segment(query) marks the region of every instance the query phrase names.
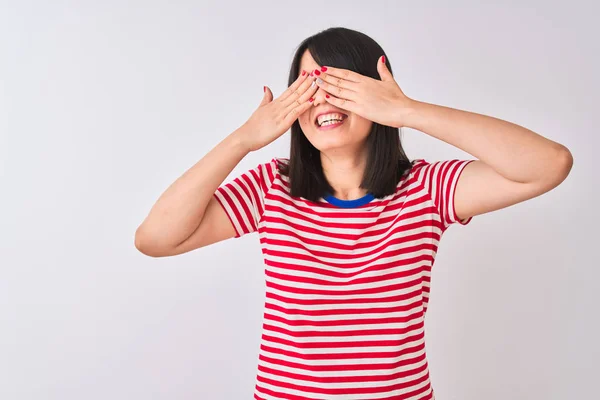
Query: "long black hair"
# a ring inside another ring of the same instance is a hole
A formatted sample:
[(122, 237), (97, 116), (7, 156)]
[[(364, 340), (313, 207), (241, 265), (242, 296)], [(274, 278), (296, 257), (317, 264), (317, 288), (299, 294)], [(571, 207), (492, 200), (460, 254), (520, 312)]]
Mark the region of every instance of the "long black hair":
[[(288, 87), (295, 81), (299, 73), (300, 60), (307, 49), (317, 64), (352, 70), (363, 75), (380, 80), (376, 64), (380, 56), (385, 54), (380, 45), (363, 33), (343, 27), (331, 27), (307, 38), (298, 46), (291, 65), (288, 81)], [(402, 175), (412, 166), (403, 149), (400, 139), (400, 129), (373, 122), (366, 144), (367, 148), (367, 158), (365, 171), (360, 187), (379, 198), (393, 194)], [(319, 150), (312, 145), (303, 133), (298, 120), (291, 125), (291, 139), (289, 163), (280, 165), (280, 173), (289, 177), (291, 196), (302, 197), (314, 202), (328, 193), (334, 193), (333, 189), (325, 177), (322, 168)], [(386, 56), (386, 66), (392, 72), (388, 57)]]

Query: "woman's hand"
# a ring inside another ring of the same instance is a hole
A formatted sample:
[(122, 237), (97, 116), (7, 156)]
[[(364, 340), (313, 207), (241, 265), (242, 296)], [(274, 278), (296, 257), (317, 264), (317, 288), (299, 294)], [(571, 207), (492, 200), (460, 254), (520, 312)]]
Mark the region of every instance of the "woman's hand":
[(385, 63), (383, 55), (379, 60), (377, 67), (381, 80), (374, 79), (346, 69), (341, 69), (327, 66), (318, 70), (320, 79), (317, 79), (317, 85), (327, 92), (326, 101), (341, 109), (345, 109), (362, 117), (382, 125), (397, 127), (405, 126), (403, 120), (407, 114), (411, 112), (412, 99), (408, 98), (399, 87)]
[(255, 151), (269, 144), (286, 132), (297, 118), (310, 108), (314, 99), (312, 97), (318, 88), (317, 84), (311, 85), (314, 81), (315, 77), (311, 76), (306, 71), (302, 71), (297, 80), (282, 93), (277, 99), (273, 100), (273, 95), (269, 88), (265, 86), (265, 92), (264, 97), (258, 108), (241, 128), (240, 131), (243, 135), (240, 139), (245, 147), (250, 151)]

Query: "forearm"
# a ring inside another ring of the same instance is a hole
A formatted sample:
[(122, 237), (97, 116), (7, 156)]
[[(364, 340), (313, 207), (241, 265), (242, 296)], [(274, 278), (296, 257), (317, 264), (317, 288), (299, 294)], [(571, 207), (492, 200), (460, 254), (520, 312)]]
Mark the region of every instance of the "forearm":
[(562, 145), (521, 126), (494, 117), (413, 100), (412, 99), (401, 125), (416, 129), (461, 149), (487, 164), (504, 177), (515, 182), (533, 182), (553, 178), (557, 172), (564, 168), (564, 161), (570, 157), (568, 150)]
[(225, 138), (167, 188), (154, 205), (146, 218), (136, 232), (136, 245), (142, 246), (142, 241), (148, 246), (164, 248), (173, 248), (188, 238), (200, 224), (207, 206), (213, 194), (235, 167), (249, 152), (240, 140), (244, 135), (242, 126)]

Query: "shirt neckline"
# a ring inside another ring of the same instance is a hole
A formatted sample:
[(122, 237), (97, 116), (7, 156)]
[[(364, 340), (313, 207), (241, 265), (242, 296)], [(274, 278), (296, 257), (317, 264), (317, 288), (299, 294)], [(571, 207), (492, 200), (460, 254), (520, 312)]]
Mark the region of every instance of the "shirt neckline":
[(364, 196), (360, 198), (351, 200), (345, 200), (337, 198), (332, 195), (328, 193), (324, 196), (324, 200), (331, 204), (339, 207), (348, 208), (352, 208), (361, 206), (370, 202), (374, 199), (374, 195), (372, 193), (368, 193)]

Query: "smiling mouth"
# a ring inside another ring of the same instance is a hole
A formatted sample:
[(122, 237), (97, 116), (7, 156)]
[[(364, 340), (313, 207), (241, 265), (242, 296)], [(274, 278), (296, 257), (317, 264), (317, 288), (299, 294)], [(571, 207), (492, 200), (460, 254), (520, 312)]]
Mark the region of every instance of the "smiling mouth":
[(325, 128), (328, 126), (334, 126), (341, 125), (348, 117), (347, 115), (343, 114), (342, 115), (342, 120), (336, 119), (324, 121), (325, 125), (320, 125), (318, 122), (318, 118), (316, 118), (314, 123), (317, 128)]

